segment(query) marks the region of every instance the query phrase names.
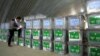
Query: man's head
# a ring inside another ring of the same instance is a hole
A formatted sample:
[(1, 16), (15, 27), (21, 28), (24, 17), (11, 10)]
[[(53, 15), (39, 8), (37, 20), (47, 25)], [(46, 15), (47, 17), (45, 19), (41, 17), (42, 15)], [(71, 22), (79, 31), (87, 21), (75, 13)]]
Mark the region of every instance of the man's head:
[(16, 19), (18, 22), (22, 20), (23, 19), (19, 16), (17, 17), (16, 18)]

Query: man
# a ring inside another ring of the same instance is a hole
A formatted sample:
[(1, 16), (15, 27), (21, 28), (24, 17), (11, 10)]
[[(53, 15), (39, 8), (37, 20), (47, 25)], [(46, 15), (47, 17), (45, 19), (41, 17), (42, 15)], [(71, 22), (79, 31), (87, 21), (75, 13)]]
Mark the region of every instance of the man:
[(11, 47), (12, 46), (11, 43), (12, 39), (14, 36), (14, 32), (17, 31), (18, 31), (18, 37), (21, 37), (22, 25), (20, 23), (22, 18), (20, 17), (16, 17), (16, 18), (11, 20), (9, 27), (9, 35), (8, 42), (8, 46)]

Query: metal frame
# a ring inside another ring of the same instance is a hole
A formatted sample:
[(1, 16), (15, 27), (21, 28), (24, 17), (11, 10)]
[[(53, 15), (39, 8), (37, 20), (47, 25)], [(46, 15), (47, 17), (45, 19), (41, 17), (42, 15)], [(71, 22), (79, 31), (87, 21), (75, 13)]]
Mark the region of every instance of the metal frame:
[[(54, 26), (53, 30), (54, 28), (53, 32), (57, 29), (62, 31), (63, 33), (62, 41), (61, 39), (57, 40), (55, 40), (56, 37), (55, 36), (54, 34), (54, 39), (53, 43), (55, 44), (55, 42), (61, 42), (63, 45), (63, 50), (59, 53), (57, 54), (64, 54), (68, 53), (67, 48), (68, 43), (67, 45), (68, 37), (67, 35), (68, 31), (67, 32), (68, 28), (67, 25), (68, 27), (68, 22), (66, 17), (59, 17), (61, 18), (57, 17), (59, 18), (54, 18), (53, 24), (55, 25), (55, 23), (54, 23), (56, 19), (63, 19), (64, 21), (64, 27), (62, 27), (58, 28)], [(55, 50), (54, 51), (55, 53)]]
[[(66, 29), (67, 27), (67, 21), (66, 17), (56, 17), (58, 18), (54, 18), (54, 29)], [(55, 20), (57, 19), (63, 19), (64, 23), (62, 24), (64, 24), (62, 28), (62, 26), (60, 27), (55, 26)]]
[[(71, 25), (68, 25), (68, 29), (70, 30), (73, 29), (77, 29), (75, 30), (80, 29), (84, 29), (84, 21), (83, 23), (84, 19), (82, 17), (83, 14), (79, 15), (72, 15), (67, 17), (68, 21), (68, 24), (70, 24), (69, 20), (71, 20), (68, 18), (72, 17), (76, 17), (75, 20), (77, 17), (77, 20), (78, 18), (81, 24), (79, 24), (79, 27), (81, 28), (75, 28), (77, 27), (73, 28), (69, 26)], [(82, 26), (82, 24), (83, 24), (83, 25)]]
[[(30, 36), (26, 36), (26, 34), (25, 35), (25, 46), (29, 47), (30, 49), (31, 47), (31, 41), (32, 43), (31, 39), (31, 29), (26, 29), (25, 28), (25, 33), (26, 31), (27, 30), (29, 30), (30, 32)], [(30, 42), (30, 45), (26, 45), (26, 40), (27, 38)]]
[[(33, 36), (33, 32), (32, 35), (32, 48), (34, 48), (33, 43), (34, 40), (38, 40), (40, 43), (39, 47), (35, 48), (38, 49), (42, 50), (42, 18), (38, 19), (40, 18), (36, 18), (32, 20), (32, 26), (35, 20), (39, 20), (40, 22), (38, 29), (36, 26), (36, 29), (33, 25), (32, 30), (38, 30), (39, 32), (39, 36)], [(34, 39), (34, 37), (38, 37), (40, 39)]]
[(32, 29), (33, 25), (32, 24), (32, 20), (25, 20), (27, 21), (25, 22), (30, 21), (31, 27), (26, 27), (26, 29)]

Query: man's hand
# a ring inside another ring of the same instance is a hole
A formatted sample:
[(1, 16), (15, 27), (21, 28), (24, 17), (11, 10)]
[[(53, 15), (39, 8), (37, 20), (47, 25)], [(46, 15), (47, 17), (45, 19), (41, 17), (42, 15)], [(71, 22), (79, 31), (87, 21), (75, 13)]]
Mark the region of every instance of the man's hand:
[(24, 27), (21, 25), (16, 29), (18, 30)]
[(21, 26), (20, 24), (19, 28), (23, 28), (22, 24)]

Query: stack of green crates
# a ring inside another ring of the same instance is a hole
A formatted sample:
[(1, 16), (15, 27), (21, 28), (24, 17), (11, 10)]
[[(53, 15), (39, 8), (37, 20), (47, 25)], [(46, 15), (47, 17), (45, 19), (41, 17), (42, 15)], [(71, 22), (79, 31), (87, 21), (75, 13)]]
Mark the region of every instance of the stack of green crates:
[(24, 46), (24, 39), (19, 37), (18, 39), (18, 43), (20, 46)]
[(0, 28), (0, 42), (2, 39), (2, 30)]
[(40, 49), (40, 43), (41, 45), (40, 40), (40, 30), (36, 29), (33, 29), (32, 32), (33, 37), (32, 44), (32, 48), (35, 49)]
[(3, 38), (1, 39), (5, 42), (7, 42), (7, 37), (8, 39), (7, 33), (8, 35), (8, 30), (4, 29), (2, 33), (3, 33)]
[(17, 44), (18, 44), (18, 32), (16, 32), (18, 31), (14, 32), (14, 43)]
[[(99, 46), (100, 42), (100, 32), (98, 31), (92, 31), (90, 32), (89, 33), (89, 38), (88, 39), (90, 44), (93, 44), (87, 48), (90, 50), (88, 52), (88, 56), (100, 56), (100, 44)], [(99, 47), (95, 47), (95, 45), (97, 46)]]
[(3, 29), (1, 29), (1, 35), (0, 33), (1, 37), (0, 36), (1, 41), (3, 41), (3, 37), (4, 33), (3, 34)]
[(51, 43), (51, 31), (47, 29), (44, 29), (43, 32), (43, 50), (46, 51), (51, 51), (52, 44)]
[(30, 49), (31, 45), (31, 39), (30, 41), (31, 37), (31, 30), (30, 29), (26, 29), (25, 32), (25, 46), (29, 47)]
[(81, 38), (80, 35), (81, 33), (77, 30), (70, 30), (69, 33), (69, 42), (68, 46), (69, 54), (71, 56), (82, 56), (83, 55), (82, 48), (84, 46), (81, 46), (82, 43), (80, 42), (82, 42), (80, 38)]
[(54, 32), (54, 52), (61, 54), (64, 54), (64, 51), (65, 47), (64, 49), (65, 44), (64, 43), (64, 35), (63, 30), (59, 29), (55, 29)]
[(19, 38), (18, 36), (18, 45), (20, 46), (24, 46), (24, 30), (22, 30), (22, 34)]

